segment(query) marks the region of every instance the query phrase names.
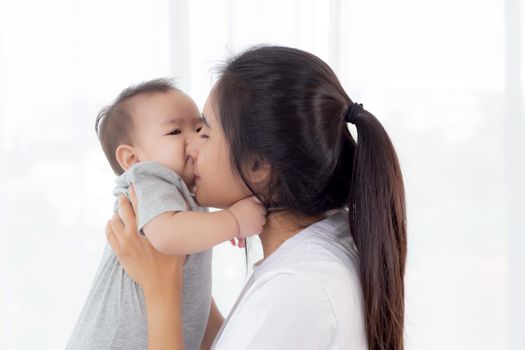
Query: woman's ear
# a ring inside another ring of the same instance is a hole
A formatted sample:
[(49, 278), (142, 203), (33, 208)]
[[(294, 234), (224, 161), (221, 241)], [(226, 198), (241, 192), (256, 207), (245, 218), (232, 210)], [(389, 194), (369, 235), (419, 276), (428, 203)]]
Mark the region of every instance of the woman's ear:
[(132, 165), (138, 162), (139, 160), (137, 153), (134, 147), (126, 144), (118, 146), (115, 152), (116, 154), (116, 158), (120, 166), (125, 170), (129, 169)]
[(254, 185), (262, 188), (266, 187), (266, 186), (270, 179), (271, 175), (271, 166), (269, 162), (263, 158), (259, 156), (254, 156), (250, 161), (247, 176), (248, 174), (248, 180)]

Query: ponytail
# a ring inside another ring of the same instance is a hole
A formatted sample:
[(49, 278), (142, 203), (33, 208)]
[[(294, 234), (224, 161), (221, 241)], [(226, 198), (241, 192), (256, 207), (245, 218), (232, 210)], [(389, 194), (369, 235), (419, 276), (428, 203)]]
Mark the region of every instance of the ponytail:
[(351, 121), (356, 126), (357, 132), (348, 203), (350, 228), (359, 253), (360, 261), (360, 275), (364, 300), (364, 313), (369, 350), (403, 350), (404, 300), (404, 277), (407, 239), (406, 238), (406, 219), (404, 189), (398, 158), (388, 135), (378, 120), (370, 113), (360, 108)]

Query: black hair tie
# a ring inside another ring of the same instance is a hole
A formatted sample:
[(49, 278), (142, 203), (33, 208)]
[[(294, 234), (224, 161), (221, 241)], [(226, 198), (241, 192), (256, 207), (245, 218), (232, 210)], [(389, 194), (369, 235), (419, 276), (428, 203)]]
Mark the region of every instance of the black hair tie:
[(359, 115), (363, 110), (363, 105), (359, 103), (352, 103), (347, 110), (345, 116), (345, 122), (355, 124)]

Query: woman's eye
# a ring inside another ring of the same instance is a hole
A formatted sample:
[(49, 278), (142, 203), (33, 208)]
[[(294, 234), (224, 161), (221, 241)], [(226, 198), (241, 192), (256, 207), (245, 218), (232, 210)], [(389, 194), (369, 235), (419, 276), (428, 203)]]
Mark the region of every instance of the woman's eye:
[(168, 133), (168, 135), (177, 135), (181, 133), (181, 130), (180, 129), (176, 129)]
[(196, 128), (196, 130), (198, 134), (199, 137), (205, 139), (209, 137), (207, 134), (201, 133), (203, 130), (203, 126), (200, 126)]

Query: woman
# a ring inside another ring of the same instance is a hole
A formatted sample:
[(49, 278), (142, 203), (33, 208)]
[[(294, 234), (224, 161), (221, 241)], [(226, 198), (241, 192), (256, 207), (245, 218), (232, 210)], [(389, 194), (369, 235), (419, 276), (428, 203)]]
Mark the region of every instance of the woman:
[[(230, 349), (403, 349), (404, 295), (404, 278), (406, 247), (406, 220), (403, 182), (396, 154), (388, 136), (376, 118), (348, 97), (334, 73), (324, 62), (312, 54), (292, 48), (266, 46), (252, 49), (238, 56), (226, 64), (204, 107), (205, 125), (186, 149), (194, 161), (196, 180), (196, 200), (202, 206), (225, 208), (244, 197), (256, 195), (268, 210), (267, 222), (260, 236), (265, 258), (258, 264), (225, 322), (213, 303), (202, 348)], [(107, 227), (108, 239), (124, 267), (144, 289), (148, 311), (150, 349), (182, 348), (180, 301), (182, 258), (164, 256), (154, 251), (146, 240), (136, 234), (135, 217), (129, 201), (122, 199), (119, 216), (114, 216)], [(354, 124), (357, 131), (357, 144), (348, 130), (348, 123)]]

